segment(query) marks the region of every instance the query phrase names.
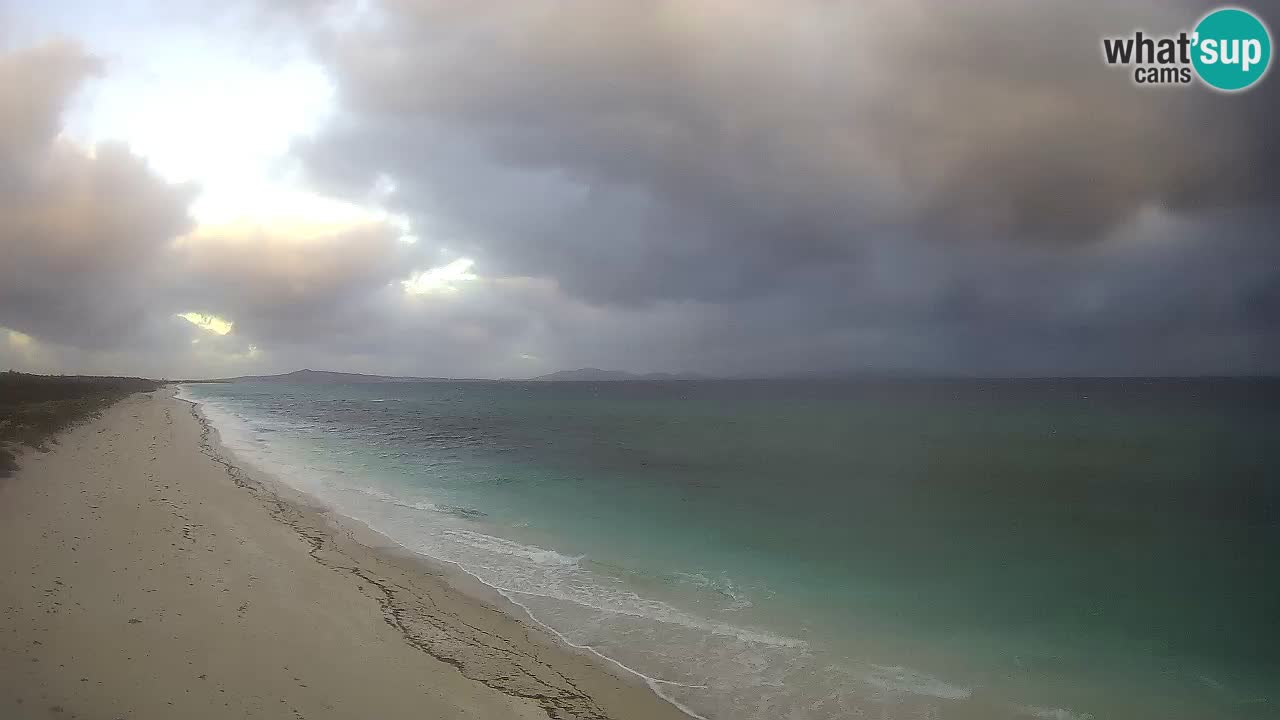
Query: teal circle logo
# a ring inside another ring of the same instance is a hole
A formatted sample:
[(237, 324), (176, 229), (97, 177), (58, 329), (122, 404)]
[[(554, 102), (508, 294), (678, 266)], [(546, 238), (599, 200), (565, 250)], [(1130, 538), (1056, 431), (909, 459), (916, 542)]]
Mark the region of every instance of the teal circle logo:
[(1196, 26), (1193, 38), (1193, 66), (1203, 82), (1216, 89), (1231, 92), (1245, 89), (1259, 81), (1267, 71), (1271, 57), (1271, 40), (1267, 27), (1253, 13), (1237, 8), (1221, 8), (1207, 15)]

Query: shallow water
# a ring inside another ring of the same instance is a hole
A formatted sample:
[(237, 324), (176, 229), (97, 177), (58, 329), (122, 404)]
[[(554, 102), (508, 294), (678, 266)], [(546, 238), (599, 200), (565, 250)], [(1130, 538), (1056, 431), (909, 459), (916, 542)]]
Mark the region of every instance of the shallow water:
[(1075, 718), (1280, 718), (1280, 448), (1280, 384), (1273, 381), (1063, 381), (456, 383), (331, 385), (219, 384), (185, 386), (238, 455), (417, 551), (461, 565), (577, 645), (588, 645), (650, 679), (658, 691), (706, 718), (980, 717)]

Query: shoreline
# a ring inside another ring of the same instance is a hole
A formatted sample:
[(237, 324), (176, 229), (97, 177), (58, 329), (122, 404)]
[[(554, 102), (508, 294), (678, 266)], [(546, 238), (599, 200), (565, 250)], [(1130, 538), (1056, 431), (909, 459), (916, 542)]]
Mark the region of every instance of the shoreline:
[[(694, 720), (708, 720), (695, 711), (661, 692), (656, 685), (672, 685), (682, 687), (697, 687), (651, 677), (589, 646), (571, 642), (558, 631), (535, 617), (528, 607), (483, 580), (455, 562), (426, 555), (408, 548), (356, 518), (349, 516), (260, 469), (249, 470), (244, 466), (252, 464), (235, 455), (234, 451), (222, 444), (218, 429), (202, 411), (200, 402), (180, 396), (181, 384), (174, 387), (172, 399), (190, 406), (192, 415), (202, 428), (201, 452), (224, 468), (237, 485), (251, 492), (269, 492), (273, 500), (293, 505), (293, 509), (318, 513), (333, 533), (346, 533), (351, 540), (371, 552), (383, 554), (415, 565), (425, 574), (441, 578), (451, 589), (507, 615), (519, 623), (534, 623), (537, 631), (548, 636), (540, 639), (556, 649), (586, 658), (590, 662), (601, 661), (612, 667), (601, 670), (626, 681), (638, 681), (662, 701), (669, 704), (684, 717)], [(302, 537), (307, 537), (304, 531), (283, 517), (276, 517), (278, 521), (293, 527)], [(412, 645), (411, 630), (401, 627)], [(450, 660), (436, 656), (423, 646), (423, 651), (445, 662)]]
[[(677, 688), (704, 689), (708, 687), (653, 678), (587, 645), (576, 644), (535, 616), (530, 608), (470, 571), (460, 563), (413, 550), (366, 523), (300, 488), (283, 480), (270, 470), (260, 468), (222, 443), (218, 428), (204, 412), (200, 401), (186, 397), (174, 398), (190, 407), (193, 415), (206, 431), (208, 452), (217, 455), (218, 462), (228, 464), (235, 471), (252, 477), (251, 482), (279, 496), (284, 502), (305, 508), (320, 515), (331, 531), (344, 533), (372, 552), (388, 555), (442, 581), (452, 589), (509, 617), (520, 625), (530, 625), (541, 641), (557, 651), (567, 653), (626, 683), (630, 683), (670, 709), (674, 717), (696, 720), (710, 719), (662, 690), (663, 684)], [(956, 706), (958, 702), (969, 703), (971, 692), (966, 687), (961, 696), (950, 697), (951, 687), (929, 675), (895, 665), (869, 665), (876, 672), (869, 682), (869, 693), (855, 700), (851, 707), (860, 715), (875, 710), (882, 717), (934, 717), (946, 703), (946, 717), (956, 720), (990, 720), (997, 708), (979, 699), (984, 706), (976, 709)], [(921, 679), (941, 684), (944, 694), (920, 688)], [(1009, 706), (999, 708), (1008, 716)], [(624, 714), (618, 717), (642, 717), (638, 715)], [(1034, 717), (1021, 712), (1018, 717)]]
[[(404, 501), (406, 507), (435, 509), (435, 503), (449, 502), (462, 507), (501, 512), (502, 504), (485, 505), (483, 497), (473, 498), (406, 492), (397, 495), (396, 484), (360, 481), (362, 467), (388, 472), (382, 465), (359, 462), (350, 463), (309, 460), (309, 453), (323, 449), (355, 454), (358, 461), (364, 459), (358, 444), (343, 443), (341, 434), (331, 440), (327, 434), (302, 435), (308, 442), (292, 445), (277, 446), (287, 435), (272, 435), (268, 432), (290, 433), (288, 422), (273, 423), (252, 412), (256, 406), (238, 408), (233, 399), (212, 393), (206, 402), (196, 401), (195, 412), (206, 413), (214, 434), (221, 428), (227, 442), (227, 451), (294, 493), (316, 498), (340, 517), (366, 528), (380, 528), (369, 532), (428, 568), (446, 567), (466, 584), (488, 593), (487, 601), (546, 629), (533, 614), (548, 606), (548, 618), (571, 636), (590, 643), (605, 637), (601, 632), (584, 631), (578, 616), (556, 614), (555, 604), (539, 604), (540, 587), (521, 582), (520, 573), (500, 572), (491, 568), (503, 568), (503, 558), (487, 555), (449, 554), (452, 548), (429, 537), (437, 521), (413, 518), (414, 513), (384, 513), (361, 504), (361, 496), (346, 497), (345, 491), (361, 492), (365, 484), (384, 489), (373, 498)], [(1087, 718), (1090, 714), (1073, 708), (1098, 709), (1097, 702), (1060, 701), (1055, 692), (1004, 693), (988, 678), (966, 673), (966, 666), (944, 662), (950, 657), (879, 652), (880, 646), (860, 639), (871, 651), (846, 662), (845, 666), (831, 667), (801, 659), (829, 674), (813, 687), (809, 697), (831, 689), (840, 712), (814, 708), (814, 716), (829, 717), (872, 716), (974, 718), (1033, 718), (1042, 716)], [(553, 562), (582, 559), (592, 545), (546, 542), (547, 537), (503, 535), (504, 525), (485, 525), (477, 529), (497, 537), (515, 537), (520, 549), (551, 553)], [(712, 692), (648, 686), (660, 697), (674, 696), (717, 718), (728, 703), (718, 704), (725, 686), (711, 684), (736, 675), (708, 673), (706, 677)], [(600, 647), (617, 650), (621, 659), (627, 660), (632, 647), (606, 643)], [(702, 676), (671, 674), (672, 679), (701, 683)], [(649, 658), (638, 654), (638, 666), (653, 669), (668, 666), (657, 663), (644, 665)], [(397, 472), (412, 472), (412, 466), (393, 466)], [(384, 391), (368, 395), (386, 402)], [(572, 599), (556, 587), (556, 597)], [(741, 716), (770, 717), (774, 714), (756, 713)], [(502, 593), (502, 587), (513, 588), (511, 597)], [(559, 575), (550, 575), (549, 583), (559, 582)], [(426, 462), (421, 456), (412, 456), (417, 464)], [(325, 483), (317, 485), (316, 477), (326, 477)], [(592, 648), (578, 648), (599, 657)], [(378, 445), (378, 451), (397, 449)], [(442, 558), (458, 557), (460, 564)], [(434, 556), (437, 546), (445, 552)], [(561, 640), (561, 646), (577, 647)], [(519, 601), (529, 601), (531, 610)], [(422, 548), (421, 554), (408, 548)], [(515, 582), (502, 582), (514, 576)], [(504, 523), (511, 517), (500, 516)], [(663, 678), (662, 671), (652, 673)]]
[(590, 648), (578, 648), (557, 637), (519, 605), (460, 568), (413, 552), (246, 463), (220, 444), (217, 429), (172, 387), (124, 399), (88, 423), (63, 434), (51, 452), (24, 454), (19, 472), (0, 483), (1, 539), (10, 550), (0, 562), (0, 705), (23, 717), (453, 717), (559, 718), (665, 720), (690, 717), (634, 674)]

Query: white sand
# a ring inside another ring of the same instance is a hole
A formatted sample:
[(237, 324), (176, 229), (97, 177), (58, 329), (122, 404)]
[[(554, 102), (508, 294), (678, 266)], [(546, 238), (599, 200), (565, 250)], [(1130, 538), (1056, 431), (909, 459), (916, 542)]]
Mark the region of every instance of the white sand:
[(371, 718), (684, 718), (680, 712), (602, 661), (556, 644), (529, 621), (500, 610), (500, 597), (484, 601), (446, 570), (376, 545), (378, 539), (236, 469), (187, 404), (161, 392), (127, 398), (96, 420), (65, 434), (51, 453), (27, 453), (16, 476), (0, 482), (0, 718)]

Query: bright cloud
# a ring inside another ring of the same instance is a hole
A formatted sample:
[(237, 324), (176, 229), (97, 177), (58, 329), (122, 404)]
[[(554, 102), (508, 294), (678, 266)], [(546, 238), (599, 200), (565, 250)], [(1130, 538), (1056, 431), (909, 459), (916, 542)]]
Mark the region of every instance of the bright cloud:
[(476, 280), (478, 276), (470, 272), (470, 268), (474, 265), (474, 261), (468, 258), (460, 258), (445, 265), (413, 274), (408, 280), (402, 281), (405, 292), (412, 295), (424, 295), (436, 293), (453, 293), (458, 291), (460, 283)]
[(11, 347), (18, 348), (27, 348), (33, 343), (33, 339), (29, 335), (13, 330), (7, 330), (7, 340)]
[(226, 335), (230, 333), (235, 323), (223, 319), (213, 315), (204, 314), (193, 312), (176, 314), (177, 316), (202, 329), (220, 335)]

